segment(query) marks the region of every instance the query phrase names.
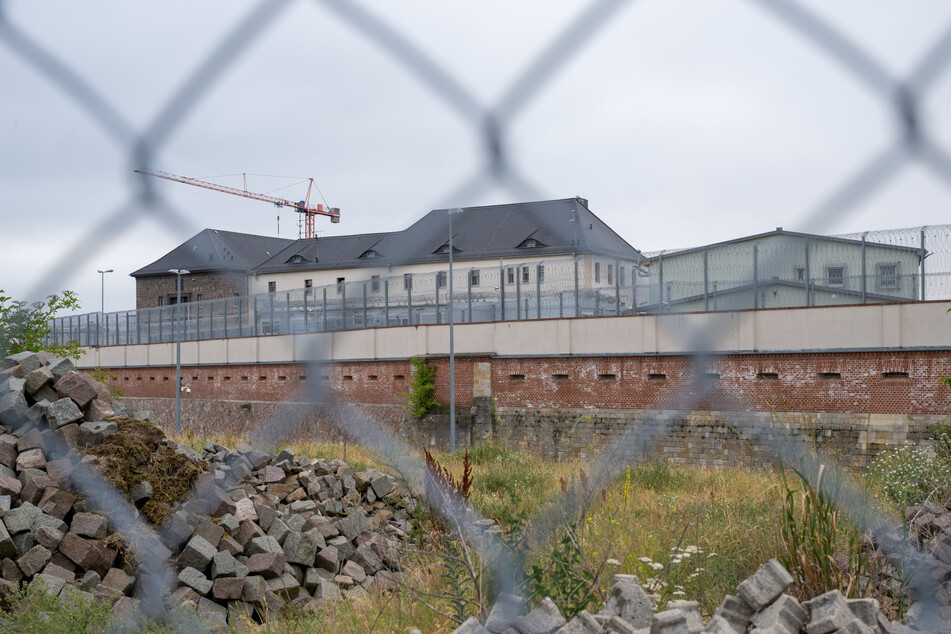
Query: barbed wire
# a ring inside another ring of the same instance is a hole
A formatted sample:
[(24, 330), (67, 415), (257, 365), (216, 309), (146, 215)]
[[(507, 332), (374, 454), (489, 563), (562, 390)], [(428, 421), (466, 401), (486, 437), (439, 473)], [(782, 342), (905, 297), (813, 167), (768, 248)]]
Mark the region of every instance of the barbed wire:
[[(589, 4), (529, 62), (500, 98), (491, 105), (377, 13), (352, 2), (321, 0), (319, 4), (339, 17), (409, 71), (462, 118), (481, 141), (482, 159), (477, 170), (449, 192), (448, 206), (497, 185), (517, 196), (537, 199), (543, 196), (508, 150), (512, 125), (553, 80), (631, 4), (620, 0), (601, 0)], [(895, 78), (871, 55), (841, 33), (836, 27), (794, 0), (755, 0), (755, 4), (804, 38), (844, 70), (844, 77), (863, 83), (873, 96), (893, 112), (897, 133), (891, 145), (871, 159), (814, 209), (804, 211), (796, 227), (813, 234), (857, 211), (859, 203), (871, 197), (909, 160), (923, 164), (943, 183), (951, 186), (951, 156), (930, 134), (921, 114), (921, 102), (951, 65), (951, 28), (947, 29), (905, 77)], [(127, 157), (129, 169), (152, 164), (161, 150), (231, 65), (286, 12), (291, 0), (259, 1), (167, 100), (151, 123), (138, 132), (114, 104), (97, 92), (76, 68), (52, 53), (46, 45), (10, 20), (7, 1), (0, 0), (0, 39), (11, 54), (60, 91)], [(125, 202), (104, 214), (43, 272), (31, 295), (38, 296), (65, 282), (94, 254), (86, 245), (94, 240), (101, 247), (114, 242), (147, 219), (155, 220), (183, 238), (195, 230), (187, 215), (161, 197), (146, 179), (129, 179)], [(624, 460), (636, 460), (670, 428), (669, 417), (629, 427), (596, 463), (597, 484), (607, 486)], [(366, 418), (348, 420), (356, 436), (392, 461), (409, 460), (418, 465), (418, 458), (387, 429)], [(810, 456), (805, 444), (779, 434), (741, 426), (740, 432), (759, 441), (789, 462), (803, 461)], [(106, 490), (95, 502), (126, 535), (140, 529), (136, 519), (119, 515), (124, 502)], [(715, 350), (716, 332), (686, 331), (677, 334), (695, 350)], [(856, 492), (828, 492), (843, 509), (854, 509), (860, 500)], [(152, 579), (164, 578), (161, 562), (153, 562), (144, 551), (139, 555)], [(564, 519), (537, 518), (536, 522), (552, 535)], [(885, 519), (882, 514), (857, 517), (858, 524), (868, 529)], [(767, 270), (781, 264), (776, 255), (764, 253), (762, 264)], [(569, 511), (582, 502), (568, 499), (559, 509)], [(518, 572), (496, 570), (499, 579), (514, 577)], [(697, 384), (689, 388), (702, 396), (709, 387)], [(324, 353), (314, 349), (311, 361), (319, 364)], [(695, 356), (699, 368), (707, 361), (707, 353)], [(663, 305), (663, 287), (658, 280), (659, 305)], [(316, 402), (326, 397), (316, 392), (309, 397)], [(457, 509), (447, 509), (448, 516), (460, 517)], [(647, 424), (652, 434), (638, 434)], [(290, 437), (295, 428), (281, 429)], [(887, 242), (887, 235), (874, 240)], [(812, 485), (819, 485), (812, 472)]]

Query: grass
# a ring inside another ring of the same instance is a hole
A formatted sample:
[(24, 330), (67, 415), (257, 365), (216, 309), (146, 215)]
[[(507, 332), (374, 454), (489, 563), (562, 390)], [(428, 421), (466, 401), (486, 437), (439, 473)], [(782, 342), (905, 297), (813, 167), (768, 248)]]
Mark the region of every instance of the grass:
[[(615, 573), (635, 574), (660, 598), (661, 607), (669, 600), (684, 598), (700, 601), (703, 614), (710, 616), (726, 594), (734, 594), (737, 584), (771, 558), (778, 557), (784, 551), (779, 526), (784, 495), (779, 474), (728, 469), (716, 470), (651, 463), (629, 467), (598, 496), (579, 518), (576, 534), (582, 564), (595, 573), (593, 606), (600, 605)], [(290, 615), (268, 624), (251, 626), (250, 632), (407, 632), (414, 627), (426, 632), (450, 631), (456, 624), (445, 615), (452, 613), (450, 597), (440, 595), (445, 591), (446, 558), (438, 554), (440, 539), (432, 534), (404, 550), (409, 556), (406, 585), (414, 589), (365, 596), (325, 605), (319, 613)], [(498, 442), (477, 446), (470, 454), (474, 479), (470, 503), (484, 515), (497, 519), (504, 526), (519, 514), (531, 516), (559, 503), (563, 483), (579, 483), (582, 470), (591, 468), (585, 461), (552, 462)], [(370, 468), (392, 471), (392, 465), (364, 447), (301, 440), (287, 445), (299, 455), (325, 459), (342, 458), (359, 470)], [(244, 440), (232, 436), (208, 439), (187, 434), (175, 439), (199, 450), (211, 439), (232, 448)], [(545, 566), (560, 537), (556, 534), (529, 559), (528, 563)], [(463, 454), (435, 453), (437, 460), (457, 476), (462, 471)], [(158, 625), (152, 631), (165, 631)]]

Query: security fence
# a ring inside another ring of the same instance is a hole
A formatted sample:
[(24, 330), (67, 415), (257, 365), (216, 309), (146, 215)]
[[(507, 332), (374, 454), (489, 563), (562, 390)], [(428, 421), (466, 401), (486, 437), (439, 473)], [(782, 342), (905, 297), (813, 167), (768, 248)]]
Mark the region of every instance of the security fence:
[[(79, 342), (83, 346), (118, 345), (299, 333), (424, 324), (468, 323), (531, 319), (568, 318), (666, 312), (713, 311), (911, 301), (951, 298), (951, 273), (944, 269), (922, 273), (922, 262), (939, 262), (950, 252), (874, 241), (776, 235), (737, 243), (658, 253), (640, 263), (589, 256), (507, 264), (483, 268), (453, 267), (451, 296), (448, 270), (383, 277), (367, 272), (368, 280), (108, 313), (92, 313), (58, 318), (52, 322), (51, 343)], [(951, 225), (927, 228), (935, 236), (951, 237)], [(914, 230), (921, 238), (926, 228)]]

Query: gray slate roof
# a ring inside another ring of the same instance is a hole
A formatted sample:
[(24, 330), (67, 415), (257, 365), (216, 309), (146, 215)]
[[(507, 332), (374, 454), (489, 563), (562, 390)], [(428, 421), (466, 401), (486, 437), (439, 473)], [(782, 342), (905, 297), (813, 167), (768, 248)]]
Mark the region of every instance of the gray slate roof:
[(186, 269), (192, 273), (232, 271), (245, 273), (296, 241), (291, 239), (263, 236), (212, 229), (205, 229), (157, 260), (130, 274), (134, 278), (163, 275), (168, 275), (169, 269)]
[[(531, 256), (561, 255), (573, 253), (602, 255), (640, 261), (641, 254), (589, 210), (585, 200), (577, 198), (465, 208), (464, 213), (453, 215), (453, 237), (454, 259), (462, 261)], [(292, 271), (448, 261), (448, 254), (438, 252), (448, 244), (449, 220), (446, 208), (432, 211), (403, 231), (328, 237), (295, 241), (250, 271), (255, 274)], [(536, 239), (538, 246), (531, 248), (520, 246), (529, 238)], [(303, 262), (293, 263), (294, 256), (300, 256)], [(373, 251), (374, 257), (367, 257), (367, 251)]]

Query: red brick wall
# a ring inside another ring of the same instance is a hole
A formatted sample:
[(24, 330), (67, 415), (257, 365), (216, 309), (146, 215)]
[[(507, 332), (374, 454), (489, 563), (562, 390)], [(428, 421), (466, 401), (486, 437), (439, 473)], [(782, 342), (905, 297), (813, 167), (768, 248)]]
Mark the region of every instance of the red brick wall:
[[(680, 356), (491, 359), (493, 392), (499, 406), (527, 408), (672, 409), (724, 411), (859, 412), (890, 414), (945, 414), (951, 412), (951, 387), (939, 383), (939, 377), (951, 374), (951, 354), (947, 351), (912, 352), (808, 353), (773, 355), (728, 355), (709, 359), (699, 370), (711, 376), (696, 383), (694, 358)], [(184, 367), (182, 375), (191, 392), (185, 398), (203, 399), (304, 402), (329, 400), (380, 405), (404, 403), (411, 371), (408, 360), (327, 364), (287, 364)], [(174, 398), (174, 367), (113, 369), (117, 379), (111, 386), (132, 397)], [(472, 406), (474, 363), (488, 359), (456, 358), (456, 401), (459, 408)], [(446, 404), (449, 399), (448, 358), (427, 360), (437, 366), (436, 385), (437, 399)]]
[[(951, 354), (947, 351), (922, 352), (804, 353), (768, 355), (728, 355), (712, 358), (698, 365), (694, 358), (681, 356), (526, 359), (493, 359), (493, 393), (501, 407), (565, 408), (590, 407), (609, 409), (676, 409), (730, 411), (740, 410), (798, 412), (857, 412), (911, 414), (942, 414), (951, 412), (951, 388), (938, 382), (940, 377), (951, 374)], [(696, 374), (708, 374), (707, 380), (695, 381)]]

